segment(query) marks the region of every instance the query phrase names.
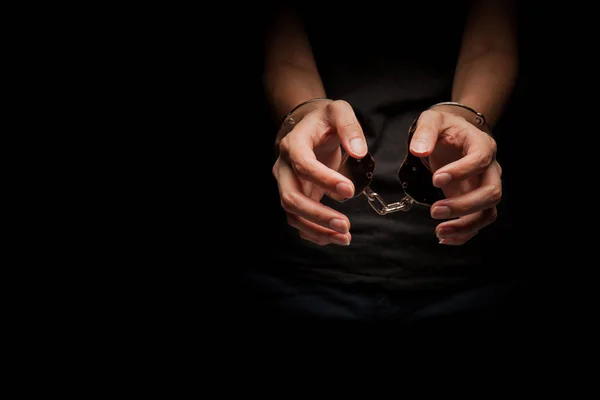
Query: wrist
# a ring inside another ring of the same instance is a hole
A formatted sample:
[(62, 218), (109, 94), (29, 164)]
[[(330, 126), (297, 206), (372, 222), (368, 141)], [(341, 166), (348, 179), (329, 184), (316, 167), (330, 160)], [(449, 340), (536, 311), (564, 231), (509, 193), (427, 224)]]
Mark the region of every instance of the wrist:
[(325, 106), (334, 101), (327, 98), (313, 98), (296, 105), (292, 110), (287, 113), (280, 123), (275, 142), (276, 149), (278, 149), (281, 141), (305, 116)]
[(460, 102), (443, 102), (441, 103), (435, 104), (429, 107), (428, 110), (433, 110), (448, 113), (459, 117), (465, 120), (479, 129), (485, 132), (492, 137), (492, 131), (490, 126), (487, 122), (485, 115), (468, 105)]

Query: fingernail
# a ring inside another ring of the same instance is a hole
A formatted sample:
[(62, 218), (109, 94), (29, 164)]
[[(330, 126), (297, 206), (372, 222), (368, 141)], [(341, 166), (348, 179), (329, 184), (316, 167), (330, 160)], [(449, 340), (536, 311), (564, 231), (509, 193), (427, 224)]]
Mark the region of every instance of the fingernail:
[(447, 244), (451, 244), (450, 243), (449, 241), (445, 239), (441, 239), (439, 242), (439, 244), (445, 244), (443, 245)]
[(437, 237), (441, 239), (449, 238), (455, 234), (455, 230), (450, 228), (441, 228), (437, 233)]
[(420, 153), (427, 152), (429, 148), (429, 144), (425, 141), (421, 140), (416, 140), (411, 143), (411, 149), (415, 151)]
[(431, 212), (431, 216), (434, 218), (438, 219), (447, 218), (449, 217), (451, 213), (451, 209), (449, 207), (445, 206), (437, 206), (432, 208)]
[(336, 190), (338, 194), (339, 194), (345, 198), (350, 198), (353, 196), (354, 192), (353, 187), (348, 184), (344, 182), (339, 182), (336, 186)]
[(341, 233), (347, 233), (349, 229), (347, 224), (344, 220), (338, 219), (332, 219), (329, 224), (330, 228)]
[(361, 156), (365, 155), (367, 151), (366, 143), (365, 143), (364, 139), (360, 138), (352, 138), (349, 144), (351, 149), (356, 155)]
[(343, 246), (348, 246), (350, 243), (350, 239), (349, 241), (348, 237), (341, 235), (335, 235), (331, 237), (331, 239), (332, 243)]
[(433, 182), (434, 186), (439, 187), (446, 185), (452, 180), (452, 176), (448, 173), (440, 173), (433, 178)]

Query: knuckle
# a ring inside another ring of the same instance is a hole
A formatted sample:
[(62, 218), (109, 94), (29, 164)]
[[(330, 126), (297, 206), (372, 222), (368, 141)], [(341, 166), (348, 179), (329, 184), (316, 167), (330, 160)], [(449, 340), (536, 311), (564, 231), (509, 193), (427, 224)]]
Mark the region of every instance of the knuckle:
[(419, 122), (429, 124), (438, 125), (438, 126), (442, 124), (443, 122), (444, 117), (444, 113), (441, 112), (436, 110), (427, 110), (423, 112), (422, 112), (419, 117)]
[(342, 100), (335, 100), (335, 101), (328, 103), (325, 108), (325, 115), (329, 122), (330, 121), (334, 121), (339, 113), (339, 109), (343, 106), (341, 105)]
[(328, 107), (329, 105), (330, 110), (341, 109), (351, 107), (351, 105), (345, 100), (339, 99), (329, 103)]
[(502, 188), (501, 184), (493, 184), (495, 185), (490, 185), (488, 189), (489, 193), (488, 194), (488, 199), (492, 202), (496, 204), (501, 201), (502, 195)]
[(311, 168), (308, 162), (307, 162), (303, 159), (296, 159), (298, 158), (291, 160), (291, 164), (293, 169), (296, 173), (297, 175), (302, 176), (309, 176), (311, 173)]
[(349, 133), (353, 134), (360, 133), (359, 125), (358, 125), (357, 121), (351, 120), (342, 120), (344, 121), (340, 121), (339, 126), (345, 130)]
[(494, 154), (493, 152), (483, 153), (483, 165), (488, 166), (493, 162), (494, 158)]
[(493, 159), (493, 154), (485, 152), (480, 152), (482, 153), (477, 153), (476, 158), (476, 162), (479, 167), (483, 169), (487, 168), (489, 166)]
[(362, 130), (360, 126), (357, 122), (347, 122), (341, 127), (344, 131), (344, 136), (349, 140), (353, 139), (354, 138), (364, 138), (364, 135)]
[(290, 212), (296, 209), (297, 209), (297, 202), (298, 204), (297, 194), (292, 192), (288, 192), (281, 195), (281, 205), (284, 210), (288, 212)]
[(460, 131), (452, 128), (441, 132), (440, 135), (440, 140), (444, 143), (451, 146), (456, 146), (456, 147), (460, 146)]
[(434, 110), (426, 110), (421, 113), (420, 118), (422, 118), (428, 120), (440, 120), (442, 117), (442, 113), (439, 112)]
[(286, 213), (287, 217), (287, 224), (295, 228), (299, 228), (298, 227), (299, 218), (295, 215), (291, 213), (287, 212), (289, 213)]
[(281, 140), (279, 147), (280, 154), (284, 157), (289, 157), (291, 148), (290, 141), (289, 137), (286, 137)]
[(493, 155), (495, 155), (497, 152), (497, 143), (495, 139), (489, 136), (488, 136), (490, 143), (490, 148), (491, 150)]

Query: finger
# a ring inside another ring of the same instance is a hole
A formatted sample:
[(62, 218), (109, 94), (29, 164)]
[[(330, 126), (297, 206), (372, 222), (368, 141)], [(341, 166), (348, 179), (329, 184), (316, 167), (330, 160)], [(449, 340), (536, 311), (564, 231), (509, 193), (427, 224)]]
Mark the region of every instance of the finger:
[(493, 207), (482, 211), (439, 224), (436, 228), (436, 236), (440, 239), (452, 239), (456, 237), (461, 237), (473, 235), (485, 227), (496, 221), (497, 217), (497, 208)]
[(341, 233), (347, 233), (350, 228), (350, 223), (347, 217), (341, 213), (316, 201), (305, 195), (302, 191), (302, 186), (294, 174), (290, 166), (283, 162), (278, 166), (278, 180), (281, 205), (286, 212), (294, 214), (304, 218), (311, 222), (327, 228), (332, 229)]
[[(321, 237), (327, 238), (333, 235), (340, 234), (340, 232), (330, 229), (324, 227), (313, 223), (295, 214), (290, 213), (286, 211), (287, 219), (287, 223), (292, 227), (303, 233), (317, 237)], [(345, 233), (344, 235), (349, 235), (349, 233)]]
[(502, 195), (502, 184), (499, 169), (492, 165), (481, 175), (481, 185), (477, 188), (469, 192), (456, 197), (447, 198), (434, 203), (431, 208), (431, 214), (432, 218), (439, 219), (453, 218), (463, 216), (496, 206), (500, 202)]
[(351, 106), (348, 102), (341, 100), (337, 100), (328, 104), (327, 109), (329, 122), (336, 129), (342, 146), (349, 155), (355, 158), (363, 158), (367, 153), (368, 149), (365, 137), (362, 129)]
[(441, 113), (430, 111), (425, 111), (418, 117), (416, 128), (410, 143), (410, 150), (413, 155), (420, 157), (424, 157), (430, 155), (434, 148), (442, 128), (443, 116)]
[(477, 232), (471, 235), (456, 237), (449, 239), (440, 239), (439, 243), (445, 245), (453, 245), (455, 246), (464, 244), (478, 234), (477, 233)]
[(344, 235), (340, 234), (331, 236), (332, 237), (328, 239), (320, 237), (316, 237), (300, 232), (299, 235), (304, 239), (312, 242), (318, 245), (323, 246), (331, 244), (336, 244), (342, 246), (348, 246), (350, 242)]
[(335, 244), (345, 246), (349, 245), (351, 240), (351, 236), (349, 232), (344, 234), (319, 226), (293, 214), (288, 213), (288, 224), (298, 230), (301, 237), (320, 245)]
[[(462, 124), (467, 124), (461, 132), (456, 136), (463, 136), (457, 140), (463, 140), (462, 145), (465, 156), (438, 169), (433, 176), (433, 184), (437, 187), (441, 187), (453, 181), (458, 181), (463, 180), (473, 175), (482, 173), (495, 159), (497, 147), (496, 142), (490, 136), (467, 123), (463, 121)], [(456, 145), (461, 145), (458, 141)]]
[(285, 159), (293, 169), (295, 173), (299, 178), (313, 183), (328, 191), (337, 193), (344, 198), (350, 198), (354, 196), (354, 186), (351, 180), (341, 174), (318, 161), (314, 152), (312, 141), (307, 135), (299, 134), (294, 135), (289, 135), (281, 141), (280, 148), (281, 157)]

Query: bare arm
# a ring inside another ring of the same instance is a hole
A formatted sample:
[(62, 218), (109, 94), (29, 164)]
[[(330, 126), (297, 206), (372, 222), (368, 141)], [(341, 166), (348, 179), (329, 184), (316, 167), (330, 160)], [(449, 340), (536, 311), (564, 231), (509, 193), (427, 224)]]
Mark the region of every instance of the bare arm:
[(266, 40), (264, 83), (267, 99), (273, 112), (273, 116), (278, 123), (293, 107), (307, 100), (320, 97), (327, 97), (315, 62), (310, 44), (301, 21), (295, 13), (289, 10), (281, 10), (272, 21)]
[(509, 0), (481, 0), (475, 2), (468, 19), (464, 33), (453, 84), (452, 100), (465, 104), (484, 114), (489, 124), (493, 126), (501, 115), (514, 87), (518, 71), (518, 57), (516, 25), (513, 2)]

